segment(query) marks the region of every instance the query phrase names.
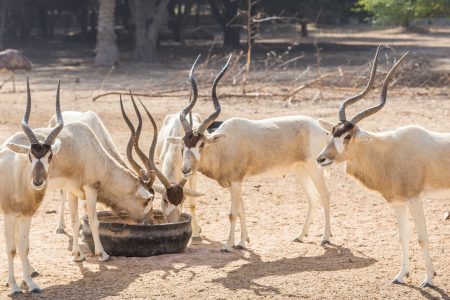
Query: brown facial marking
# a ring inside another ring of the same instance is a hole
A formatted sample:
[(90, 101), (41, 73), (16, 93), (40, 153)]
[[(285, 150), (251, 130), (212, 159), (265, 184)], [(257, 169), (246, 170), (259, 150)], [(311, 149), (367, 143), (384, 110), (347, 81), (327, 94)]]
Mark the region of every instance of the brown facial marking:
[(195, 132), (193, 133), (191, 133), (184, 136), (183, 139), (184, 144), (187, 148), (191, 148), (195, 147), (200, 140), (200, 139), (204, 136)]
[(354, 127), (354, 125), (350, 122), (346, 121), (343, 123), (339, 123), (335, 126), (333, 127), (332, 132), (333, 137), (339, 137), (343, 134), (353, 129)]
[(177, 185), (173, 185), (169, 188), (168, 188), (166, 192), (169, 202), (174, 205), (178, 205), (182, 203), (184, 199), (184, 194), (183, 189), (181, 186)]
[(50, 145), (42, 144), (32, 144), (31, 147), (31, 152), (34, 157), (38, 159), (43, 158), (50, 150), (51, 152), (51, 147)]
[(33, 181), (36, 185), (40, 185), (47, 177), (46, 171), (44, 166), (42, 162), (40, 161), (38, 161), (33, 169), (32, 173), (33, 177)]

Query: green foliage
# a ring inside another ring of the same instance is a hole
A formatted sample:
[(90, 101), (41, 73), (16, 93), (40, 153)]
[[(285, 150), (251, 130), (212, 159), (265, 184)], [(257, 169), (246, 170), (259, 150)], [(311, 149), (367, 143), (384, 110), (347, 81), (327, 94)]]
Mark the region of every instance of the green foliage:
[(405, 26), (409, 26), (410, 22), (415, 19), (431, 17), (443, 17), (450, 16), (450, 0), (358, 0), (358, 6), (355, 11), (367, 11), (373, 15), (375, 23), (400, 25)]

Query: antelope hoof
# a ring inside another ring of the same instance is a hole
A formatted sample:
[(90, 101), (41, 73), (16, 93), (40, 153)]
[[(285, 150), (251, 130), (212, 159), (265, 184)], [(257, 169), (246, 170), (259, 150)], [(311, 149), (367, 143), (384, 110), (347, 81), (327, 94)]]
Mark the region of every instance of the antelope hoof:
[(15, 289), (14, 289), (11, 291), (11, 295), (16, 295), (23, 294), (22, 290), (18, 287)]
[(328, 240), (322, 240), (321, 243), (322, 246), (327, 245), (331, 245), (331, 242)]
[(293, 242), (302, 243), (303, 243), (303, 238), (299, 237), (297, 237), (293, 239)]
[(198, 236), (195, 236), (191, 237), (191, 240), (194, 241), (202, 241), (203, 240), (202, 237)]
[(58, 228), (56, 231), (57, 234), (65, 234), (66, 232), (64, 228)]
[(100, 254), (98, 260), (101, 262), (106, 262), (110, 260), (111, 259), (110, 255), (109, 255), (105, 252), (104, 252)]
[(34, 278), (39, 276), (40, 275), (37, 271), (33, 271), (31, 274), (31, 277)]
[(242, 245), (239, 244), (234, 247), (234, 248), (239, 250), (243, 250), (247, 248), (246, 247)]
[(392, 282), (392, 284), (396, 284), (401, 285), (405, 284), (405, 283), (398, 280), (399, 279), (394, 279)]
[(424, 289), (425, 288), (431, 288), (435, 287), (433, 283), (430, 283), (426, 281), (424, 281), (420, 286), (420, 288)]
[(85, 260), (85, 256), (84, 255), (80, 255), (78, 256), (74, 256), (73, 259), (74, 262), (81, 262)]
[(33, 288), (35, 289), (30, 290), (31, 293), (42, 293), (43, 291), (41, 288), (37, 287)]

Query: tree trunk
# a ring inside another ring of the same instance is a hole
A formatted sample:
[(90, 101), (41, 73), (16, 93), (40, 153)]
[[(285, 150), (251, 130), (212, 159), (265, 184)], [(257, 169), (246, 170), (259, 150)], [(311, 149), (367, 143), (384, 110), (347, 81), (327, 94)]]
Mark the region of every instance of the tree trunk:
[(157, 61), (157, 44), (161, 26), (167, 16), (165, 10), (169, 0), (133, 0), (129, 2), (135, 26), (135, 34), (136, 38), (135, 47), (135, 59), (139, 61), (152, 62)]
[(97, 37), (95, 65), (111, 66), (118, 62), (119, 58), (119, 53), (118, 48), (116, 42), (116, 36), (114, 30), (114, 24), (115, 0), (99, 0), (99, 7), (98, 26)]
[[(236, 49), (239, 48), (240, 42), (240, 29), (238, 26), (237, 19), (239, 0), (208, 0), (210, 5), (212, 14), (221, 27), (224, 33), (224, 38), (223, 43), (226, 48)], [(218, 6), (223, 6), (222, 8)]]
[(3, 50), (4, 48), (4, 41), (3, 41), (6, 17), (7, 2), (6, 0), (0, 2), (0, 19), (1, 17), (0, 24), (0, 50)]

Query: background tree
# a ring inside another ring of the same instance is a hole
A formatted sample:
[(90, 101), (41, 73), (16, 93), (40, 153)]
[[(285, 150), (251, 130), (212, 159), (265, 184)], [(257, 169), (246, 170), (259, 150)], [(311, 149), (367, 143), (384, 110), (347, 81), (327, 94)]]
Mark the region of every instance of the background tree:
[(183, 29), (186, 27), (189, 17), (191, 13), (191, 9), (193, 5), (194, 0), (170, 0), (167, 7), (169, 15), (169, 26), (173, 33), (173, 37), (176, 42), (182, 42), (183, 39), (182, 36)]
[(99, 0), (99, 6), (98, 27), (97, 36), (95, 64), (98, 65), (111, 66), (118, 62), (119, 58), (119, 53), (118, 48), (116, 42), (116, 36), (114, 30), (114, 21), (115, 1), (107, 0)]
[(224, 35), (223, 45), (227, 48), (238, 49), (240, 44), (240, 29), (238, 25), (238, 10), (240, 2), (239, 0), (207, 0), (211, 8), (211, 12), (213, 16), (219, 24), (223, 31)]
[(411, 21), (421, 18), (434, 17), (443, 16), (441, 17), (450, 16), (450, 0), (358, 0), (359, 9), (365, 10), (372, 14), (376, 22), (383, 24), (389, 24), (400, 25), (404, 27), (410, 26)]
[(166, 8), (168, 4), (169, 0), (130, 0), (130, 7), (135, 27), (135, 58), (140, 61), (153, 62), (157, 61), (157, 46), (158, 38), (161, 26), (167, 18)]

